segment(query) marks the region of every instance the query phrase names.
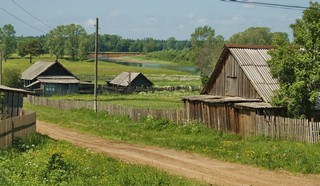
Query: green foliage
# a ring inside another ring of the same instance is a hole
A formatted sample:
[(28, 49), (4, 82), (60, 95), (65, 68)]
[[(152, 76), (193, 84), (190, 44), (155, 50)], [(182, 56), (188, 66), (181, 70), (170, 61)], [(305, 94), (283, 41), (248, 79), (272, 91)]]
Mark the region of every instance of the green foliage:
[(11, 24), (7, 24), (0, 28), (0, 57), (2, 62), (3, 58), (6, 62), (10, 54), (14, 53), (16, 48), (16, 39), (15, 34), (16, 32)]
[(273, 104), (284, 106), (288, 108), (288, 115), (295, 117), (305, 117), (309, 118), (314, 117), (312, 110), (314, 109), (315, 99), (319, 94), (320, 90), (320, 53), (319, 55), (320, 47), (320, 25), (319, 21), (320, 15), (320, 7), (319, 3), (310, 3), (310, 8), (304, 11), (302, 19), (298, 19), (295, 24), (291, 25), (294, 35), (294, 46), (282, 39), (275, 40), (274, 49), (270, 53), (273, 59), (269, 61), (272, 75), (279, 80), (281, 88), (273, 99)]
[(215, 30), (208, 26), (203, 26), (205, 27), (199, 27), (195, 29), (194, 33), (192, 33), (191, 38), (191, 46), (192, 46), (190, 55), (190, 59), (194, 64), (195, 67), (200, 71), (203, 76), (202, 77), (206, 79), (210, 76), (213, 70), (214, 66), (218, 60), (222, 50), (224, 43), (224, 39), (223, 37), (219, 35), (215, 37)]
[(156, 59), (168, 61), (177, 62), (185, 62), (185, 63), (190, 61), (189, 52), (190, 54), (190, 49), (184, 48), (186, 49), (180, 50), (176, 50), (172, 49), (159, 51), (155, 52), (147, 53), (146, 56), (147, 59)]
[(94, 113), (94, 111), (85, 109), (77, 110), (62, 111), (57, 109), (27, 105), (28, 110), (33, 110), (37, 112), (38, 119), (49, 122), (53, 122), (65, 127), (69, 127), (84, 132), (114, 140), (122, 140), (130, 143), (134, 143), (172, 148), (200, 154), (218, 159), (258, 166), (268, 169), (280, 169), (292, 172), (297, 172), (309, 174), (320, 174), (320, 145), (277, 140), (262, 136), (254, 137), (243, 139), (239, 136), (223, 132), (208, 128), (202, 123), (189, 123), (184, 125), (180, 125), (164, 120), (157, 120), (150, 116), (141, 119), (135, 122), (124, 116), (115, 116), (109, 115), (103, 112)]
[[(23, 139), (18, 140), (19, 145), (0, 151), (0, 185), (10, 185), (14, 186), (25, 185), (100, 185), (202, 185), (203, 183), (192, 181), (176, 176), (172, 176), (167, 173), (148, 167), (139, 165), (129, 164), (104, 156), (106, 155), (92, 153), (88, 150), (77, 148), (65, 142), (60, 142), (52, 140), (43, 135), (35, 134)], [(27, 150), (19, 150), (23, 146), (32, 146)]]
[(2, 84), (9, 87), (16, 88), (21, 88), (23, 87), (23, 83), (21, 79), (20, 80), (21, 74), (21, 73), (19, 69), (15, 68), (6, 68), (5, 70), (4, 68)]
[(29, 54), (29, 62), (32, 63), (32, 60), (34, 56), (38, 56), (44, 53), (43, 47), (44, 47), (41, 42), (40, 39), (36, 38), (38, 39), (33, 39), (25, 42), (23, 43), (20, 42), (18, 46), (18, 52), (21, 57), (23, 57), (28, 54)]
[(280, 32), (276, 32), (274, 33), (270, 32), (270, 28), (266, 27), (251, 27), (249, 28), (243, 32), (242, 32), (232, 35), (228, 41), (228, 43), (233, 44), (237, 44), (256, 45), (271, 45), (274, 39), (282, 39), (286, 41), (289, 41), (288, 34), (286, 33)]

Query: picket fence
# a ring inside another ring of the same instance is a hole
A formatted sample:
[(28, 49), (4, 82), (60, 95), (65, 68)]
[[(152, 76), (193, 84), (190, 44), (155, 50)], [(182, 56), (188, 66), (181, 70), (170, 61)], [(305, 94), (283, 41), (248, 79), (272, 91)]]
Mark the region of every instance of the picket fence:
[(11, 145), (13, 140), (17, 138), (22, 138), (26, 136), (35, 132), (36, 132), (36, 113), (33, 113), (29, 112), (31, 113), (26, 113), (20, 116), (18, 116), (2, 120), (0, 120), (0, 146), (1, 148), (5, 148)]

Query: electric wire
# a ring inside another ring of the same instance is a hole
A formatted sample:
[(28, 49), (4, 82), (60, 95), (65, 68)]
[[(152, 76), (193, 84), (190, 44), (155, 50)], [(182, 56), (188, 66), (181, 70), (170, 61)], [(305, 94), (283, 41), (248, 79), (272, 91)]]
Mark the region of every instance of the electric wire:
[(308, 8), (308, 7), (292, 5), (288, 5), (273, 3), (256, 2), (247, 1), (243, 0), (242, 1), (238, 0), (221, 0), (221, 1), (233, 3), (239, 3), (253, 5), (265, 7), (276, 8), (278, 8), (290, 10), (304, 10)]
[(23, 23), (28, 26), (36, 30), (45, 34), (48, 33), (44, 31), (40, 29), (39, 29), (32, 25), (28, 23), (27, 23), (18, 17), (14, 15), (5, 9), (0, 6), (0, 9), (7, 13), (9, 15)]
[(35, 19), (40, 22), (44, 25), (51, 29), (53, 29), (53, 27), (52, 27), (43, 21), (32, 14), (28, 11), (13, 0), (11, 0), (12, 2), (13, 3), (21, 9), (26, 13)]

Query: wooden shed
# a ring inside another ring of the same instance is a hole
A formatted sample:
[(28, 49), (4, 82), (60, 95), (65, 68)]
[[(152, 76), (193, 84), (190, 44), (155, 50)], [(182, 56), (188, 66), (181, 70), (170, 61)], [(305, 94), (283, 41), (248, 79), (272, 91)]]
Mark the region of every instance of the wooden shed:
[(125, 92), (136, 92), (148, 90), (151, 88), (152, 88), (153, 84), (146, 76), (139, 72), (122, 72), (122, 73), (116, 76), (112, 81), (108, 82), (108, 87), (115, 89), (122, 90)]
[(24, 82), (25, 89), (33, 91), (38, 95), (46, 96), (57, 95), (63, 95), (67, 94), (78, 93), (79, 79), (74, 75), (59, 62), (50, 62), (38, 61), (22, 73), (22, 77), (21, 78)]
[(25, 90), (12, 88), (2, 85), (0, 85), (0, 118), (1, 120), (17, 116), (19, 116), (22, 114), (23, 102), (23, 97), (29, 93)]
[(231, 131), (244, 136), (249, 135), (252, 127), (255, 123), (255, 115), (284, 115), (284, 108), (273, 107), (270, 103), (275, 90), (280, 88), (278, 81), (272, 77), (267, 61), (272, 58), (268, 53), (272, 46), (234, 45), (225, 45), (221, 55), (209, 79), (206, 83), (199, 96), (192, 96), (183, 98), (186, 114), (190, 120), (199, 120), (207, 123), (209, 127), (213, 127), (225, 131)]

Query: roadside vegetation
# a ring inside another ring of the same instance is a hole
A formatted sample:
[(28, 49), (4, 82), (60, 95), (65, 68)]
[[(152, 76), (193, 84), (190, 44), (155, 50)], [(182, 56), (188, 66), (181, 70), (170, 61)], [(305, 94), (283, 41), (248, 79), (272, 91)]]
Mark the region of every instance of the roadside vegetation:
[(66, 142), (56, 141), (52, 140), (45, 136), (38, 134), (33, 134), (24, 139), (17, 139), (9, 149), (5, 150), (0, 150), (0, 185), (11, 185), (15, 186), (26, 185), (182, 185), (205, 185), (203, 183), (188, 179), (171, 175), (165, 172), (146, 166), (130, 164), (108, 157), (102, 154), (93, 153), (88, 150), (78, 148)]
[(309, 174), (320, 174), (320, 145), (288, 141), (276, 140), (260, 136), (243, 139), (239, 136), (211, 129), (199, 123), (192, 123), (185, 125), (180, 125), (169, 122), (165, 120), (156, 120), (151, 117), (143, 118), (135, 122), (124, 116), (111, 116), (104, 112), (95, 113), (90, 110), (61, 110), (45, 107), (26, 105), (27, 110), (37, 111), (37, 118), (43, 121), (57, 124), (61, 126), (78, 130), (84, 133), (89, 133), (103, 138), (147, 145), (152, 145), (186, 151), (193, 153), (198, 153), (210, 157), (226, 161), (246, 164), (273, 170), (283, 170), (300, 173)]

